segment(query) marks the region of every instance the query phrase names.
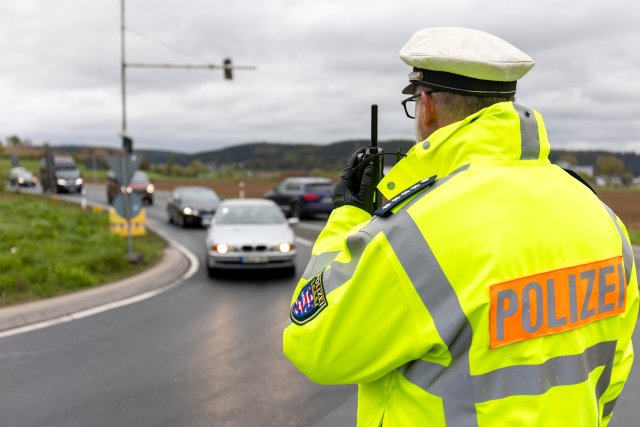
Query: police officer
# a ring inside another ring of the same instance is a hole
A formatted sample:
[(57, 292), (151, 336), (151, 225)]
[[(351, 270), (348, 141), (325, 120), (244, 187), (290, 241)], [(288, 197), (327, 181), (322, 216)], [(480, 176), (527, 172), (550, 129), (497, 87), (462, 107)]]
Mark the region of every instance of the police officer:
[(417, 143), (376, 187), (389, 201), (374, 211), (376, 162), (359, 162), (357, 152), (349, 161), (334, 191), (335, 208), (314, 246), (312, 258), (291, 299), (290, 324), (284, 331), (284, 352), (291, 362), (312, 380), (322, 384), (358, 383), (358, 427), (462, 426), (607, 426), (633, 363), (631, 337), (638, 313), (638, 287), (632, 251), (624, 225), (590, 188), (547, 160), (550, 148), (542, 116), (537, 111), (515, 102), (516, 82), (535, 64), (528, 56), (510, 44), (488, 33), (462, 28), (428, 28), (414, 34), (400, 52), (401, 59), (412, 68), (403, 103), (407, 116), (414, 119)]

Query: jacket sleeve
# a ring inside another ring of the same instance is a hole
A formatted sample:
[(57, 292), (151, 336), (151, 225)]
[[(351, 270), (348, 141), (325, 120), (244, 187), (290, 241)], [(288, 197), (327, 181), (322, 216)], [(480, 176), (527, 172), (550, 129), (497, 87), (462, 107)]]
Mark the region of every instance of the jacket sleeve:
[[(382, 232), (373, 236), (357, 228), (346, 235), (324, 234), (332, 243), (325, 247), (335, 250), (341, 245), (341, 249), (330, 264), (311, 278), (300, 282), (293, 297), (291, 307), (291, 324), (286, 327), (283, 336), (283, 352), (296, 367), (313, 381), (324, 384), (366, 383), (377, 379), (406, 362), (418, 358), (426, 349), (418, 344), (417, 321), (424, 323), (424, 318), (417, 319), (418, 313), (425, 310), (404, 272)], [(310, 297), (318, 305), (307, 312)], [(296, 321), (295, 310), (302, 315)], [(322, 245), (321, 236), (317, 245)]]
[(314, 244), (310, 260), (302, 276), (301, 282), (305, 282), (322, 270), (341, 252), (344, 247), (345, 238), (349, 231), (360, 225), (364, 224), (371, 219), (371, 216), (363, 210), (352, 206), (347, 205), (333, 210), (325, 226)]
[(611, 419), (613, 409), (631, 371), (634, 355), (631, 339), (634, 328), (637, 321), (639, 304), (637, 274), (633, 254), (626, 230), (624, 226), (620, 220), (616, 218), (618, 225), (623, 232), (623, 245), (626, 245), (630, 254), (630, 279), (627, 285), (626, 305), (624, 315), (622, 316), (620, 333), (617, 342), (610, 382), (602, 397), (603, 405), (603, 426), (607, 426)]

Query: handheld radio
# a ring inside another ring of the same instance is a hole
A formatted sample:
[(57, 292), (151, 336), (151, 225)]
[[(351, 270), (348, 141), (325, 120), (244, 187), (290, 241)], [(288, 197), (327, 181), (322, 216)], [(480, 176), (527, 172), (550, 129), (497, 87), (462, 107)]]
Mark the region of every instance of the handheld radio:
[[(372, 162), (378, 162), (378, 173), (377, 182), (381, 181), (383, 177), (384, 158), (382, 149), (377, 146), (378, 111), (378, 105), (374, 103), (371, 107), (371, 144), (360, 157), (359, 162), (369, 162), (370, 165), (375, 164)], [(381, 205), (382, 196), (376, 191), (374, 202), (375, 210)]]

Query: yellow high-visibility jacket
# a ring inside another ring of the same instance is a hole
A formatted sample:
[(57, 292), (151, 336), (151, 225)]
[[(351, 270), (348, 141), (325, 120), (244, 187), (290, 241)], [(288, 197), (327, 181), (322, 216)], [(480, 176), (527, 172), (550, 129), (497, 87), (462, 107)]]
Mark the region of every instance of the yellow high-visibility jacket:
[(633, 354), (631, 336), (638, 314), (638, 286), (632, 251), (624, 225), (585, 185), (548, 161), (549, 145), (541, 115), (516, 103), (499, 103), (437, 131), (410, 151), (377, 186), (389, 201), (372, 217), (354, 206), (335, 208), (314, 246), (311, 260), (291, 300), (291, 322), (283, 332), (284, 355), (311, 380), (324, 384), (358, 383), (358, 427), (458, 426), (606, 426), (632, 366)]

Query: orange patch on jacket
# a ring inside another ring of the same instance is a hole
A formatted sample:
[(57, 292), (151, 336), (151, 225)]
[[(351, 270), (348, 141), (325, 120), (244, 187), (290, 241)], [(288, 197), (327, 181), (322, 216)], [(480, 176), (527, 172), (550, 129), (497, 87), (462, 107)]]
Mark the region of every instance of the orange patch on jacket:
[(622, 256), (600, 261), (546, 272), (490, 286), (490, 347), (494, 349), (511, 343), (574, 329), (592, 322), (625, 312), (626, 288)]

